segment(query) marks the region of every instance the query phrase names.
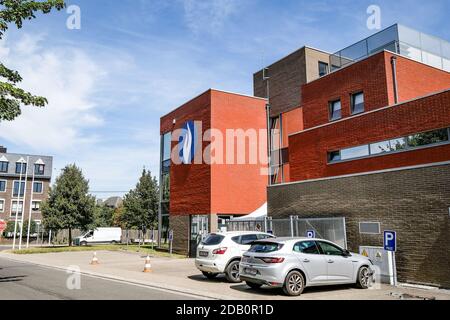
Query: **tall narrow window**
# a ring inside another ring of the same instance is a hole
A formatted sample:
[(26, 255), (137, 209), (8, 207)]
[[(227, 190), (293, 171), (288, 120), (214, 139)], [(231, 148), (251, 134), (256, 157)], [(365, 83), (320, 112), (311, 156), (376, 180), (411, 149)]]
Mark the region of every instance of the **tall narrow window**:
[(328, 74), (329, 72), (329, 64), (324, 62), (319, 61), (319, 77), (322, 77)]
[[(18, 196), (22, 197), (24, 196), (25, 186), (25, 182), (14, 181), (13, 192), (13, 196), (16, 197)], [(19, 193), (19, 187), (20, 189), (20, 196)]]
[(3, 173), (7, 173), (8, 171), (8, 167), (9, 163), (4, 161), (3, 161), (1, 162), (0, 163), (0, 172)]
[(21, 174), (19, 173), (25, 174), (27, 169), (27, 164), (25, 163), (17, 162), (16, 165), (16, 174)]
[(32, 204), (32, 211), (36, 212), (40, 212), (40, 209), (41, 201), (33, 201)]
[(330, 111), (330, 120), (333, 121), (341, 119), (342, 115), (341, 110), (342, 109), (341, 102), (340, 100), (338, 100), (330, 102), (330, 107), (329, 105)]
[(6, 187), (7, 181), (5, 180), (0, 180), (0, 192), (6, 192)]
[(364, 95), (361, 91), (360, 93), (353, 94), (351, 98), (351, 104), (352, 114), (357, 114), (361, 113), (365, 111), (364, 99)]
[(43, 193), (43, 183), (41, 182), (35, 182), (33, 186), (33, 193)]
[(34, 165), (35, 175), (44, 175), (45, 169), (45, 165), (43, 164), (36, 164)]
[(1, 199), (0, 200), (0, 212), (4, 212), (5, 204), (5, 200)]
[(11, 210), (11, 217), (15, 217), (17, 212), (18, 212), (18, 216), (22, 216), (23, 210), (23, 201), (20, 201), (18, 206), (18, 202), (16, 201), (12, 201)]

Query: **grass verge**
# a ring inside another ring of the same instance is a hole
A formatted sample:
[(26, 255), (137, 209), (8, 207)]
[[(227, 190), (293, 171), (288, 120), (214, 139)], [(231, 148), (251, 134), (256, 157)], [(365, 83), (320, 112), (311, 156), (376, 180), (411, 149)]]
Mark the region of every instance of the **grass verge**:
[(152, 247), (147, 245), (139, 247), (138, 245), (93, 245), (95, 246), (72, 247), (66, 246), (44, 247), (38, 247), (27, 249), (20, 250), (8, 251), (7, 252), (20, 255), (39, 254), (53, 253), (72, 252), (102, 251), (114, 251), (133, 252), (143, 254), (148, 254), (154, 257), (164, 257), (180, 259), (187, 258), (183, 255), (173, 254), (171, 256), (169, 252), (158, 250), (152, 249)]

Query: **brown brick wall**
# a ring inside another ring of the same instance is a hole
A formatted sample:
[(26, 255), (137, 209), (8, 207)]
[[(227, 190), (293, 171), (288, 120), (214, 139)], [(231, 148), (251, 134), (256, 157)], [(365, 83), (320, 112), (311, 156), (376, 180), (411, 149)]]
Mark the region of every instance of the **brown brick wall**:
[(450, 288), (450, 251), (447, 246), (450, 241), (449, 217), (450, 199), (450, 164), (437, 166), (326, 180), (308, 182), (272, 187), (268, 188), (268, 197), (269, 215), (275, 219), (297, 215), (303, 218), (346, 217), (347, 233), (349, 249), (357, 252), (360, 246), (383, 246), (383, 235), (359, 235), (359, 222), (381, 222), (381, 230), (394, 230), (398, 232), (398, 241), (397, 264), (399, 281), (405, 282), (434, 285)]
[[(269, 69), (268, 74), (270, 78), (270, 92), (271, 116), (276, 116), (280, 114), (291, 110), (301, 105), (301, 87), (302, 85), (319, 77), (318, 70), (318, 61), (329, 62), (329, 55), (323, 52), (310, 48), (304, 47), (289, 55), (268, 67)], [(263, 72), (262, 70), (254, 74), (254, 96), (267, 98), (267, 88), (266, 83), (263, 79)]]
[[(17, 197), (12, 197), (13, 187), (14, 181), (19, 181), (19, 178), (11, 177), (1, 177), (0, 175), (0, 180), (7, 180), (6, 192), (0, 192), (0, 199), (5, 201), (4, 207), (4, 211), (0, 213), (0, 219), (7, 221), (15, 219), (15, 211), (11, 217), (11, 211), (12, 201), (16, 201)], [(50, 181), (46, 179), (35, 179), (35, 182), (43, 182), (43, 193), (39, 194), (33, 193), (33, 201), (41, 201), (41, 206), (43, 201), (47, 199), (49, 190)], [(32, 187), (32, 179), (30, 178), (27, 183), (26, 188), (26, 195), (24, 207), (24, 220), (28, 220), (29, 214), (30, 203), (30, 199)], [(42, 220), (41, 212), (32, 211), (32, 220)], [(20, 201), (23, 201), (23, 198), (21, 197)], [(24, 179), (21, 180), (24, 181)]]

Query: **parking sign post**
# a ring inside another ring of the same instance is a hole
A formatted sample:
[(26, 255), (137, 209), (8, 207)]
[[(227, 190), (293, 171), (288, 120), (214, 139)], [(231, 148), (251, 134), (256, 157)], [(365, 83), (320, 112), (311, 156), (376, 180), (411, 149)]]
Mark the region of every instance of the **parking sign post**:
[(397, 275), (395, 254), (397, 250), (397, 233), (394, 231), (385, 231), (384, 234), (384, 249), (387, 251), (392, 252), (391, 257), (392, 257), (393, 277), (394, 286), (397, 286)]

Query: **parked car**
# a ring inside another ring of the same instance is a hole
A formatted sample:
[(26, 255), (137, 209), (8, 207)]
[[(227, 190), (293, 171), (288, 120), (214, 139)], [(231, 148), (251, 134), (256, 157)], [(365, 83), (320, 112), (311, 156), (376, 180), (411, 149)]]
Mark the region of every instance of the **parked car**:
[(79, 246), (85, 246), (89, 244), (104, 244), (108, 243), (115, 244), (121, 242), (122, 232), (122, 228), (97, 228), (97, 229), (89, 231), (83, 235), (74, 239), (73, 241), (74, 245)]
[(372, 261), (361, 255), (350, 252), (329, 241), (318, 239), (296, 238), (278, 238), (261, 241), (256, 241), (244, 255), (240, 264), (240, 278), (250, 287), (256, 289), (266, 285), (273, 287), (283, 288), (286, 295), (293, 296), (301, 295), (305, 287), (345, 284), (355, 284), (359, 287), (365, 289), (369, 288), (375, 280), (373, 276), (375, 272)]
[(273, 235), (259, 232), (227, 232), (225, 233), (214, 233), (207, 235), (203, 241), (199, 245), (197, 249), (197, 257), (195, 261), (196, 266), (207, 278), (212, 279), (224, 273), (228, 281), (233, 283), (237, 283), (241, 282), (239, 275), (239, 264), (244, 253), (250, 249), (251, 245), (254, 241), (273, 238)]

